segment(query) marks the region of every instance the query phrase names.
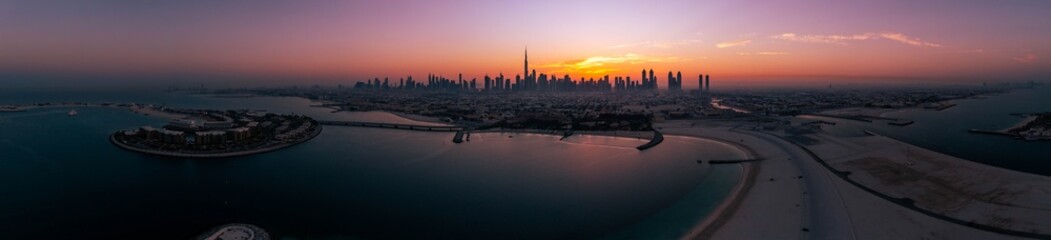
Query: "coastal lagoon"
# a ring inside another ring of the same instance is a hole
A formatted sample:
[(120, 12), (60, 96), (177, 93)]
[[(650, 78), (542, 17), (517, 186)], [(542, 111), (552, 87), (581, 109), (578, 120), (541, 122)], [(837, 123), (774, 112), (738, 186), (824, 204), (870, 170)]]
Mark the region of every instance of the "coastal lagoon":
[(841, 123), (835, 126), (825, 126), (827, 130), (839, 135), (860, 135), (864, 129), (918, 146), (964, 159), (1013, 170), (1051, 176), (1051, 141), (1026, 141), (1003, 136), (969, 133), (969, 129), (999, 130), (1011, 127), (1021, 121), (1022, 117), (1011, 115), (1015, 113), (1030, 113), (1051, 112), (1051, 87), (1043, 86), (1037, 88), (1012, 90), (1005, 93), (977, 98), (954, 100), (957, 106), (940, 111), (914, 108), (888, 112), (883, 117), (913, 120), (914, 124), (906, 126), (891, 126), (882, 121), (871, 123), (821, 117), (810, 117)]
[[(119, 149), (106, 141), (111, 132), (147, 125), (163, 125), (166, 119), (136, 114), (124, 108), (80, 107), (76, 118), (65, 115), (72, 108), (58, 107), (0, 114), (0, 202), (0, 231), (10, 238), (126, 238), (133, 237), (187, 239), (215, 226), (236, 221), (261, 226), (277, 237), (308, 238), (530, 238), (576, 238), (648, 236), (678, 236), (705, 218), (741, 178), (741, 166), (697, 164), (696, 160), (745, 158), (745, 153), (724, 144), (696, 138), (669, 137), (659, 146), (642, 152), (633, 148), (647, 140), (579, 135), (560, 141), (560, 136), (513, 133), (474, 133), (469, 142), (454, 144), (451, 133), (329, 126), (314, 140), (279, 151), (250, 156), (219, 159), (184, 159), (140, 154)], [(271, 112), (305, 114), (319, 120), (373, 121), (405, 123), (420, 123), (383, 112), (332, 112), (328, 108), (308, 107), (315, 103), (305, 99), (272, 97), (230, 98), (159, 93), (143, 94), (71, 93), (65, 94), (29, 94), (0, 96), (0, 104), (77, 102), (152, 103), (177, 108), (227, 109), (265, 109)]]

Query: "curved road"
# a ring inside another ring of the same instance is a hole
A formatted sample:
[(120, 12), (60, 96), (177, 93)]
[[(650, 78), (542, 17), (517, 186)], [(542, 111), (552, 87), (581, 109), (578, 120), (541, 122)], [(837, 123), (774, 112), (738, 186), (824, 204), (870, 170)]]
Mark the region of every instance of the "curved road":
[(807, 229), (805, 236), (809, 239), (856, 239), (853, 224), (842, 197), (833, 182), (837, 179), (806, 152), (791, 143), (770, 134), (732, 129), (731, 131), (749, 135), (763, 140), (773, 144), (790, 156), (790, 160), (799, 168), (803, 175), (805, 201), (804, 205), (805, 209), (803, 228)]

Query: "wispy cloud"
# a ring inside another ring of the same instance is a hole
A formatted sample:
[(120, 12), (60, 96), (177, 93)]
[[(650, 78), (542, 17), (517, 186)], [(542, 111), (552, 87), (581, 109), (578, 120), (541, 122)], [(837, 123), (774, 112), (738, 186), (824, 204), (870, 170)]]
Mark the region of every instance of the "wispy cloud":
[(676, 57), (654, 57), (631, 53), (620, 56), (595, 56), (584, 59), (570, 60), (557, 63), (541, 65), (540, 68), (551, 69), (558, 73), (582, 73), (586, 75), (597, 75), (621, 70), (614, 65), (628, 64), (663, 63), (689, 61), (687, 59)]
[(854, 41), (859, 41), (883, 39), (918, 47), (942, 47), (943, 45), (931, 42), (924, 41), (918, 38), (911, 37), (901, 33), (888, 32), (882, 33), (869, 32), (867, 33), (848, 35), (800, 35), (793, 33), (787, 33), (771, 36), (771, 38), (776, 39), (790, 41), (810, 43), (845, 44)]
[(879, 35), (883, 38), (903, 43), (914, 46), (923, 47), (942, 47), (942, 45), (934, 43), (923, 41), (917, 38), (910, 37), (900, 33), (883, 33)]
[(737, 41), (723, 42), (716, 44), (717, 49), (718, 48), (725, 48), (734, 47), (745, 46), (752, 42), (752, 40), (735, 40)]
[(741, 56), (753, 56), (751, 55), (760, 56), (780, 56), (789, 55), (789, 53), (787, 52), (738, 52), (737, 54)]
[(1014, 60), (1023, 63), (1028, 64), (1033, 63), (1039, 60), (1039, 56), (1038, 56), (1034, 54), (1030, 53), (1020, 57), (1015, 57)]
[(648, 41), (615, 45), (608, 47), (614, 49), (633, 48), (640, 47), (649, 47), (662, 49), (666, 49), (675, 47), (680, 46), (690, 45), (703, 43), (703, 41), (698, 39), (683, 39), (685, 40), (663, 41)]

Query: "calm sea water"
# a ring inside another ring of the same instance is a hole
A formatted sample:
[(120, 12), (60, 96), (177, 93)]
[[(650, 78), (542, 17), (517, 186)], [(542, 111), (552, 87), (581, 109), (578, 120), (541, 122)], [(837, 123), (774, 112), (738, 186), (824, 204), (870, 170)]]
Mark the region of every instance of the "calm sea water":
[[(115, 130), (165, 123), (163, 119), (139, 115), (117, 108), (78, 108), (79, 116), (67, 117), (68, 107), (0, 114), (0, 232), (13, 239), (70, 239), (118, 238), (187, 239), (220, 224), (235, 222), (257, 224), (280, 238), (416, 238), (521, 239), (580, 238), (671, 237), (682, 233), (703, 218), (727, 194), (740, 177), (740, 167), (698, 165), (695, 160), (741, 158), (744, 154), (719, 143), (690, 138), (669, 137), (657, 147), (641, 152), (633, 148), (644, 140), (576, 135), (567, 141), (558, 141), (559, 136), (503, 133), (473, 134), (469, 143), (452, 144), (452, 134), (349, 127), (326, 126), (322, 134), (312, 141), (276, 152), (236, 158), (200, 160), (160, 157), (134, 153), (115, 148), (106, 139)], [(184, 108), (267, 109), (272, 112), (306, 114), (316, 118), (368, 121), (413, 122), (384, 113), (329, 113), (329, 109), (308, 107), (312, 102), (297, 98), (224, 98), (148, 93), (137, 94), (64, 92), (40, 94), (9, 94), (0, 96), (0, 104), (67, 101), (152, 103)]]
[(961, 158), (986, 164), (1019, 171), (1051, 176), (1051, 141), (1027, 141), (1001, 136), (969, 133), (968, 129), (978, 129), (997, 130), (1011, 127), (1023, 119), (1010, 114), (1015, 113), (1051, 112), (1051, 87), (1044, 86), (1033, 89), (1021, 89), (981, 99), (967, 99), (955, 101), (958, 106), (941, 111), (914, 109), (892, 112), (885, 117), (914, 120), (914, 124), (903, 127), (887, 125), (883, 122), (863, 123), (855, 121), (830, 119), (842, 124), (830, 128), (833, 132), (848, 134), (858, 134), (862, 129), (889, 136), (922, 147)]

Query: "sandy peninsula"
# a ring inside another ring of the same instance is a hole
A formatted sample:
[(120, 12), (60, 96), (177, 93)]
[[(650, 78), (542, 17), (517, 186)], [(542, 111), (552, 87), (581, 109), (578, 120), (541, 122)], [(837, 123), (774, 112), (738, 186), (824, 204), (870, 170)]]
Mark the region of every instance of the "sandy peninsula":
[[(1045, 231), (1049, 216), (1047, 203), (1039, 200), (1051, 198), (1051, 184), (1047, 177), (1009, 171), (946, 156), (890, 139), (876, 136), (844, 138), (818, 132), (814, 145), (801, 145), (790, 142), (782, 131), (755, 131), (756, 125), (743, 122), (710, 120), (680, 120), (655, 124), (665, 134), (690, 135), (735, 142), (746, 146), (765, 160), (754, 162), (755, 182), (725, 199), (722, 206), (684, 238), (695, 239), (1007, 239), (1041, 238)], [(938, 214), (1008, 230), (1032, 234), (1024, 235), (993, 231), (945, 219)], [(936, 214), (920, 211), (883, 198), (881, 194), (915, 199), (916, 205)], [(846, 180), (820, 162), (827, 161), (832, 168), (852, 172)], [(907, 160), (902, 151), (910, 151), (911, 160)]]

